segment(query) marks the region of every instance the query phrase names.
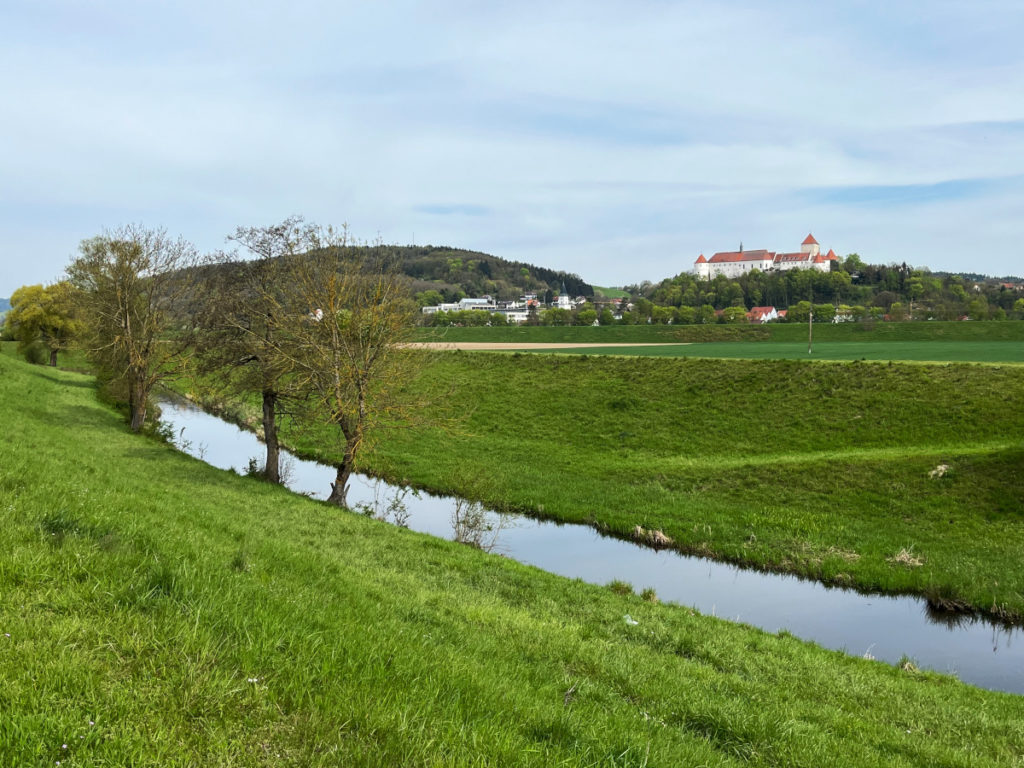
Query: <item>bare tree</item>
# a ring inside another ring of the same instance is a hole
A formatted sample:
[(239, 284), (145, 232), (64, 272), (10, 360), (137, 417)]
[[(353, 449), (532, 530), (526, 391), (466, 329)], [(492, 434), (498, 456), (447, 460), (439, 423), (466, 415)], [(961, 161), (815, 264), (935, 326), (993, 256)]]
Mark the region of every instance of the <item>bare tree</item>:
[(192, 299), (189, 269), (199, 263), (195, 247), (181, 238), (173, 239), (162, 229), (149, 229), (139, 225), (128, 225), (82, 242), (79, 255), (67, 268), (70, 283), (78, 290), (74, 294), (82, 327), (82, 346), (93, 363), (102, 382), (127, 396), (131, 429), (138, 433), (145, 421), (149, 394), (158, 382), (181, 373), (191, 342), (183, 324), (189, 313), (187, 305)]
[(341, 454), (328, 502), (345, 507), (349, 480), (360, 452), (379, 429), (407, 424), (416, 412), (416, 403), (404, 397), (404, 387), (422, 366), (423, 356), (405, 347), (414, 329), (417, 311), (406, 282), (388, 263), (386, 248), (350, 248), (346, 231), (324, 230), (320, 236), (321, 249), (296, 261), (294, 276), (295, 301), (290, 343), (295, 366), (295, 382), (307, 397), (308, 417), (334, 426)]
[(292, 269), (296, 256), (321, 247), (321, 229), (303, 222), (302, 217), (290, 217), (278, 224), (260, 227), (240, 227), (227, 239), (241, 246), (243, 259), (235, 252), (219, 255), (218, 264), (206, 270), (202, 323), (204, 334), (199, 355), (201, 371), (225, 373), (221, 380), (222, 388), (235, 395), (255, 393), (261, 397), (263, 434), (266, 450), (264, 475), (270, 482), (281, 483), (279, 431), (279, 417), (292, 380), (294, 354), (281, 352), (286, 344), (288, 303), (294, 287)]

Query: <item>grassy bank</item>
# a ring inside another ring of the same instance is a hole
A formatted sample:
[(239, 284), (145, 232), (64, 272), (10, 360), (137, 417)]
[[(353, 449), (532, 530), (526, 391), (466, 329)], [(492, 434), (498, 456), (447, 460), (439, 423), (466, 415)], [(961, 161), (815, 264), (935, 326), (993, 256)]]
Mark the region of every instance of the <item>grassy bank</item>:
[[(680, 550), (865, 588), (926, 595), (938, 605), (977, 609), (1010, 619), (1024, 616), (1024, 571), (1019, 567), (1024, 538), (1024, 372), (1019, 367), (701, 360), (452, 353), (437, 358), (419, 386), (435, 400), (434, 417), (461, 417), (459, 430), (424, 428), (387, 435), (367, 463), (372, 470), (430, 488), (476, 496), (497, 507), (527, 510), (560, 520), (590, 523), (628, 537), (636, 526), (664, 531)], [(322, 433), (291, 434), (290, 439), (304, 454), (329, 456)]]
[[(589, 327), (532, 327), (526, 326), (419, 329), (419, 340), (476, 341), (537, 343), (542, 342), (617, 343), (749, 341), (807, 343), (807, 325), (770, 323), (766, 325), (652, 325)], [(976, 322), (935, 321), (931, 322), (886, 322), (831, 324), (814, 324), (815, 340), (826, 342), (873, 342), (877, 341), (1024, 342), (1024, 321)]]
[(732, 341), (704, 343), (691, 343), (669, 346), (637, 347), (620, 347), (613, 344), (578, 349), (542, 350), (546, 354), (589, 354), (670, 357), (725, 358), (732, 359), (851, 360), (922, 362), (962, 362), (1016, 364), (1024, 364), (1024, 341), (991, 341), (982, 339), (970, 341), (891, 341), (884, 339), (868, 341), (816, 341), (809, 355), (806, 336), (801, 342), (758, 342)]
[(118, 416), (98, 404), (85, 377), (26, 365), (0, 356), (0, 412), (5, 431), (0, 461), (0, 765), (194, 766), (325, 765), (757, 765), (769, 766), (1016, 765), (1024, 751), (1024, 697), (975, 690), (944, 677), (848, 657), (800, 642), (548, 575), (512, 562), (329, 508), (274, 487), (209, 468), (162, 445), (127, 433)]

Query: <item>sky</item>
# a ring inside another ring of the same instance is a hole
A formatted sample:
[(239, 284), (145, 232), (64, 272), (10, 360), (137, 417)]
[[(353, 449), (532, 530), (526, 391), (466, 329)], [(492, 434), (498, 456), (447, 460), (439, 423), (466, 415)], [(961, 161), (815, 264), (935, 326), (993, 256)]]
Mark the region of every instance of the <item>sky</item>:
[(269, 225), (295, 213), (319, 224), (347, 225), (361, 239), (461, 247), (576, 273), (591, 283), (607, 286), (659, 280), (691, 269), (698, 254), (746, 247), (792, 252), (810, 231), (824, 247), (874, 263), (905, 262), (938, 270), (1024, 275), (1018, 245), (1024, 238), (1024, 4), (1018, 0), (954, 2), (671, 2), (664, 0), (486, 3), (460, 2), (212, 2), (136, 0), (4, 0), (0, 14), (0, 297), (25, 284), (57, 280), (82, 240), (130, 222), (165, 228), (206, 252), (221, 249), (237, 226)]

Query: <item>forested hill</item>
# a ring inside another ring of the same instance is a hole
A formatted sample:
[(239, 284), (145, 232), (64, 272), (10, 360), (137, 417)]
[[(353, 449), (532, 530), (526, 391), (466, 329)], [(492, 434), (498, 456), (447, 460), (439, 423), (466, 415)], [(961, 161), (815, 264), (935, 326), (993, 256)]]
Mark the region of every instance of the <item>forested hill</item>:
[[(364, 251), (368, 264), (384, 264), (409, 277), (412, 291), (422, 305), (456, 301), (460, 298), (489, 295), (499, 300), (514, 300), (526, 293), (534, 293), (547, 302), (551, 301), (550, 294), (560, 294), (564, 285), (567, 295), (593, 297), (594, 288), (577, 275), (517, 261), (510, 261), (482, 252), (445, 247), (423, 246), (370, 245), (350, 247), (354, 251)], [(200, 266), (196, 273), (201, 276), (225, 269), (235, 269), (230, 263)]]
[(439, 292), (443, 300), (450, 301), (463, 296), (489, 295), (501, 300), (518, 299), (523, 293), (561, 293), (562, 285), (570, 296), (593, 296), (594, 288), (577, 275), (517, 261), (510, 261), (485, 253), (448, 247), (418, 246), (392, 246), (390, 250), (397, 259), (399, 270), (413, 279), (413, 289), (417, 294), (432, 290)]

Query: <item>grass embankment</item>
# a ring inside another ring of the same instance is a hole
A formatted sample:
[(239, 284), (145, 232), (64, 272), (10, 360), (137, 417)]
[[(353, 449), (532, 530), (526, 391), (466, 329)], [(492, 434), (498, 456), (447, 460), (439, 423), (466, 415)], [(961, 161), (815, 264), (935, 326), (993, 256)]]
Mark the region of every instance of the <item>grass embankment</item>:
[(149, 439), (128, 434), (118, 416), (97, 403), (88, 378), (28, 365), (0, 356), (0, 519), (0, 765), (194, 766), (199, 765), (676, 765), (851, 766), (1016, 765), (1024, 752), (1024, 697), (981, 691), (941, 676), (890, 667), (803, 643), (550, 575), (497, 557), (340, 511), (265, 484), (216, 470)]
[[(418, 331), (418, 340), (540, 343), (565, 342), (601, 344), (659, 342), (778, 342), (803, 343), (805, 354), (808, 328), (805, 324), (770, 323), (765, 325), (649, 325), (593, 327), (557, 327), (525, 326), (446, 328), (423, 328)], [(895, 322), (824, 324), (814, 324), (814, 339), (821, 342), (1024, 342), (1024, 321), (988, 322)]]
[[(1024, 617), (1024, 443), (1024, 370), (1018, 367), (737, 361), (451, 353), (437, 357), (419, 385), (437, 401), (436, 411), (465, 415), (461, 430), (421, 429), (389, 434), (368, 463), (373, 470), (429, 488), (478, 496), (494, 506), (535, 511), (559, 520), (590, 523), (628, 537), (637, 525), (663, 531), (684, 551), (864, 588), (926, 595), (938, 605), (976, 609), (1007, 618)], [(324, 454), (325, 436), (309, 433), (292, 439), (305, 453)]]
[[(971, 341), (891, 341), (882, 339), (870, 341), (818, 341), (813, 344), (813, 354), (808, 354), (807, 338), (798, 342), (716, 342), (647, 347), (618, 347), (613, 344), (589, 348), (543, 350), (544, 353), (563, 354), (588, 354), (663, 357), (750, 359), (837, 360), (849, 361), (854, 360), (918, 362), (964, 362), (1010, 364), (1024, 365), (1024, 342), (979, 340)], [(533, 351), (527, 347), (522, 351)]]
[[(661, 326), (654, 325), (594, 327), (520, 327), (421, 329), (416, 337), (422, 341), (467, 342), (498, 342), (523, 344), (526, 352), (530, 343), (569, 343), (603, 345), (585, 350), (587, 354), (643, 356), (754, 359), (853, 360), (1010, 363), (1024, 364), (1024, 321), (982, 323), (952, 322), (826, 324), (815, 325), (813, 355), (807, 354), (807, 328), (804, 324)], [(616, 344), (673, 343), (686, 344), (674, 347), (620, 347)], [(580, 350), (542, 350), (562, 354), (579, 354)]]

